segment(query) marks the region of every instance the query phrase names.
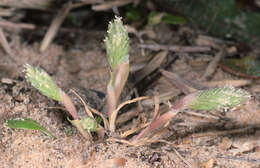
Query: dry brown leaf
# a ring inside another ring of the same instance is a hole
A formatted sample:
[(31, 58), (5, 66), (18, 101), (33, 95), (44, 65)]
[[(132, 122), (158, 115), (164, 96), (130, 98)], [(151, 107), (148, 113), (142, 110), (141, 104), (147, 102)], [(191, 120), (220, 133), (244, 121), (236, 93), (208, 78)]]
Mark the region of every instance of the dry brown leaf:
[[(159, 103), (167, 102), (168, 101), (179, 94), (180, 94), (180, 91), (172, 90), (167, 91), (169, 92), (160, 93), (162, 94), (158, 95), (159, 99)], [(141, 101), (141, 103), (143, 106), (147, 106), (149, 107), (154, 105), (154, 101), (151, 99), (153, 98), (149, 99), (148, 99)]]
[(138, 72), (136, 74), (136, 83), (140, 82), (143, 79), (151, 73), (157, 69), (160, 68), (161, 65), (165, 60), (168, 54), (168, 51), (162, 51), (158, 53), (157, 53), (153, 59), (142, 69)]

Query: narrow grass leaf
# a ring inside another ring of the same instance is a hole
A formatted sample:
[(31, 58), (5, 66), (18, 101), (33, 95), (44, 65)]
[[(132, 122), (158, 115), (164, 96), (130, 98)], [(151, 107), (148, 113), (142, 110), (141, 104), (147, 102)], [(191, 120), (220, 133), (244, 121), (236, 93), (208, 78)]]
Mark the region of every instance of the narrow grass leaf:
[(33, 120), (29, 118), (25, 118), (23, 119), (11, 119), (7, 120), (7, 123), (6, 121), (8, 127), (11, 128), (18, 129), (33, 130), (37, 130), (42, 132), (47, 135), (51, 137), (56, 138), (56, 137), (51, 134), (46, 128), (42, 126), (34, 120)]

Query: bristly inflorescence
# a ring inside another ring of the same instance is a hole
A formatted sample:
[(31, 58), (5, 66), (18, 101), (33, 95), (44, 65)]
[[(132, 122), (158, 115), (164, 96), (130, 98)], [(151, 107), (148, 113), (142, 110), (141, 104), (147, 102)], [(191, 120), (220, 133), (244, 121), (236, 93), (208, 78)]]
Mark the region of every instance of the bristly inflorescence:
[(121, 18), (116, 16), (114, 20), (113, 21), (109, 23), (108, 30), (108, 34), (105, 39), (104, 41), (106, 46), (106, 50), (108, 59), (110, 65), (113, 70), (116, 70), (118, 66), (121, 62), (124, 62), (129, 60), (129, 54), (128, 56), (129, 48), (129, 39), (128, 34), (126, 29), (123, 25)]
[(44, 95), (54, 100), (61, 101), (62, 99), (60, 93), (60, 88), (56, 85), (48, 74), (43, 70), (39, 68), (35, 68), (28, 64), (27, 64), (23, 67), (25, 67), (25, 76), (26, 78), (32, 85), (34, 87), (38, 90)]
[(241, 89), (235, 89), (234, 87), (230, 86), (226, 86), (222, 88), (216, 88), (207, 90), (203, 90), (199, 92), (198, 96), (189, 104), (190, 108), (197, 110), (213, 110), (231, 108), (244, 103), (250, 99), (251, 95), (247, 92)]

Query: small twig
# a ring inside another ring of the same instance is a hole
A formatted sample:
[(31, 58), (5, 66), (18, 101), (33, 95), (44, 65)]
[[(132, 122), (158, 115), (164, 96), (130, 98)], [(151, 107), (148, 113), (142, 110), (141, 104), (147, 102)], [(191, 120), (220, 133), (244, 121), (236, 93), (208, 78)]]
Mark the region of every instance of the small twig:
[(93, 108), (89, 107), (93, 113), (94, 113), (100, 116), (103, 120), (105, 129), (108, 129), (109, 124), (108, 121), (104, 115), (100, 112)]
[[(137, 102), (137, 107), (138, 111), (143, 111), (143, 107), (140, 101)], [(135, 97), (140, 97), (138, 92), (136, 88), (133, 88), (134, 93)]]
[(179, 152), (175, 149), (173, 148), (174, 151), (179, 158), (187, 165), (191, 168), (193, 167), (187, 160), (183, 158)]
[(9, 17), (13, 15), (15, 11), (15, 9), (13, 8), (4, 8), (0, 7), (0, 17)]
[(236, 71), (235, 71), (232, 69), (224, 65), (220, 64), (218, 64), (219, 67), (225, 71), (226, 71), (234, 75), (248, 78), (253, 79), (260, 79), (260, 77), (258, 76), (251, 76), (245, 73), (240, 72)]
[(167, 80), (168, 81), (172, 84), (178, 89), (182, 91), (184, 94), (188, 94), (194, 91), (196, 91), (196, 89), (189, 87), (189, 86), (185, 80), (181, 78), (176, 74), (168, 71), (162, 70), (160, 70), (162, 74)]
[(158, 95), (155, 95), (154, 98), (154, 104), (155, 104), (153, 117), (151, 122), (157, 119), (159, 115), (159, 100)]
[(34, 24), (22, 23), (14, 23), (9, 21), (1, 20), (0, 21), (0, 26), (3, 27), (15, 29), (27, 29), (31, 30), (36, 29), (36, 26)]
[(168, 54), (168, 51), (163, 51), (156, 54), (156, 55), (145, 67), (138, 72), (137, 72), (135, 76), (136, 76), (135, 83), (137, 83), (141, 81), (143, 79), (148, 75), (153, 72), (160, 67), (160, 66), (166, 58)]
[[(157, 79), (160, 79), (161, 74), (162, 73), (157, 70), (154, 71), (156, 72), (151, 73), (149, 76), (149, 78), (147, 78), (140, 83), (130, 84), (130, 87), (135, 87), (140, 91), (144, 90), (148, 87), (152, 85), (155, 82), (159, 80)], [(178, 56), (175, 54), (172, 56), (167, 57), (167, 60), (165, 64), (161, 64), (160, 67), (162, 69), (166, 69), (170, 67), (176, 60)]]
[(130, 145), (131, 146), (136, 146), (134, 144), (129, 141), (122, 139), (113, 138), (109, 138), (109, 139), (106, 140), (108, 141), (117, 142)]
[[(182, 91), (176, 90), (169, 90), (168, 92), (162, 93), (159, 95), (158, 96), (159, 100), (159, 104), (165, 102), (166, 102), (173, 98), (174, 97), (178, 96), (181, 92)], [(154, 101), (151, 99), (146, 99), (148, 100), (141, 101), (141, 105), (146, 106), (152, 106), (154, 105)]]
[(200, 117), (205, 118), (217, 120), (221, 119), (220, 118), (212, 115), (208, 115), (195, 112), (187, 111), (188, 112), (184, 112), (187, 114)]
[(236, 42), (229, 40), (231, 41), (229, 41), (225, 39), (225, 40), (218, 38), (210, 36), (204, 35), (199, 35), (198, 39), (199, 38), (201, 38), (208, 41), (212, 41), (212, 43), (216, 43), (211, 47), (218, 48), (219, 48), (219, 46), (225, 43), (225, 44), (234, 45), (235, 43)]
[(46, 107), (46, 109), (55, 109), (60, 110), (67, 111), (66, 108), (62, 107)]
[(132, 142), (127, 140), (115, 138), (110, 138), (106, 140), (108, 141), (117, 142), (125, 144), (132, 146), (137, 146), (135, 147), (142, 146), (148, 144), (162, 142), (160, 143), (172, 144), (167, 141), (160, 139), (159, 140), (156, 136), (156, 138), (146, 139), (142, 139), (142, 141), (138, 141), (138, 143), (136, 142)]
[[(50, 27), (42, 26), (37, 26), (33, 24), (21, 23), (15, 23), (8, 21), (0, 20), (0, 27), (2, 27), (16, 30), (17, 29), (22, 29), (33, 30), (37, 29), (44, 30), (48, 30), (49, 28)], [(103, 35), (104, 33), (104, 31), (98, 30), (89, 30), (77, 28), (70, 28), (60, 27), (59, 31), (63, 33), (82, 33), (90, 35)]]
[(219, 62), (224, 55), (224, 53), (223, 48), (222, 51), (221, 49), (209, 64), (204, 74), (203, 73), (202, 79), (205, 79), (210, 76), (214, 73)]
[(71, 9), (80, 7), (86, 5), (95, 3), (102, 2), (101, 0), (90, 0), (90, 1), (73, 4), (70, 2), (66, 3), (58, 12), (58, 13), (54, 18), (52, 21), (52, 22), (41, 44), (40, 49), (41, 52), (45, 51), (49, 45), (50, 44), (57, 33), (61, 25), (66, 17), (70, 11)]
[(136, 0), (115, 0), (117, 1), (105, 2), (103, 3), (98, 5), (94, 5), (92, 6), (92, 10), (98, 11), (102, 11), (112, 9), (110, 8), (118, 7), (126, 5), (135, 1)]
[(227, 79), (229, 80), (213, 81), (202, 82), (202, 85), (208, 87), (208, 88), (221, 87), (227, 86), (227, 85), (236, 87), (240, 87), (244, 86), (249, 85), (253, 82), (250, 80), (241, 79), (237, 80), (233, 80)]
[[(143, 111), (142, 103), (141, 102), (143, 101), (138, 101), (137, 103), (137, 107), (133, 107), (135, 108), (129, 110), (126, 112), (125, 112), (117, 117), (116, 121), (116, 125), (119, 126), (120, 126), (124, 123), (139, 115), (141, 111)], [(139, 95), (136, 88), (133, 88), (125, 97), (122, 102), (124, 102), (130, 99), (134, 95), (135, 97), (139, 97)], [(148, 100), (147, 98), (146, 100)]]
[(157, 130), (152, 136), (142, 137), (144, 138), (137, 140), (139, 141), (130, 141), (136, 146), (141, 146), (153, 143), (157, 143), (162, 142), (168, 144), (169, 144), (168, 142), (162, 139), (160, 139), (162, 136), (168, 129), (166, 127), (160, 130)]
[(13, 54), (7, 40), (1, 27), (0, 29), (0, 42), (2, 46), (5, 51), (9, 56), (13, 57)]
[(0, 2), (0, 6), (4, 6), (16, 8), (34, 9), (46, 10), (50, 10), (52, 6), (50, 5), (56, 1), (54, 0), (24, 0), (20, 1), (14, 0), (1, 0)]
[(211, 37), (203, 35), (199, 35), (195, 40), (194, 42), (196, 45), (203, 46), (209, 46), (213, 48), (219, 48), (219, 43), (222, 43), (223, 45), (223, 41), (219, 42), (221, 41), (218, 41), (215, 39)]
[(125, 138), (130, 135), (134, 134), (134, 133), (139, 131), (139, 130), (144, 128), (148, 126), (150, 123), (144, 123), (146, 124), (141, 124), (141, 125), (135, 128), (133, 128), (120, 134), (121, 139), (122, 138)]
[(224, 159), (233, 160), (243, 161), (255, 163), (260, 163), (260, 160), (258, 159), (253, 159), (241, 157), (227, 156), (223, 156), (217, 155), (216, 158)]
[(200, 133), (191, 135), (192, 138), (198, 138), (208, 136), (206, 137), (212, 136), (216, 136), (216, 137), (225, 135), (230, 134), (236, 134), (248, 131), (253, 128), (255, 127), (249, 126), (245, 128), (241, 128), (230, 130), (220, 131), (216, 132), (212, 132)]
[[(71, 90), (80, 100), (83, 104), (85, 108), (85, 110), (88, 114), (88, 115), (94, 119), (95, 121), (95, 119), (91, 111), (90, 112), (90, 108), (86, 103), (79, 95), (80, 94), (75, 93), (77, 92), (75, 91), (71, 89)], [(105, 132), (103, 127), (99, 124), (99, 130), (97, 131), (99, 136), (102, 138), (104, 137), (104, 132)], [(102, 118), (105, 124), (106, 119), (104, 118)]]
[(73, 4), (72, 5), (71, 7), (74, 8), (78, 8), (86, 5), (100, 3), (104, 3), (104, 0), (87, 0), (85, 1)]
[(142, 96), (144, 97), (140, 97), (130, 100), (126, 101), (120, 104), (115, 111), (117, 112), (123, 107), (128, 104), (134, 103), (138, 101), (147, 99), (150, 97), (148, 96)]
[(60, 9), (58, 13), (52, 21), (52, 22), (46, 34), (45, 35), (40, 47), (40, 51), (42, 52), (45, 51), (55, 36), (62, 23), (71, 9), (72, 9), (72, 5), (71, 2), (68, 2)]
[(183, 53), (187, 52), (185, 53), (200, 52), (206, 52), (211, 51), (211, 47), (205, 46), (184, 46), (168, 45), (152, 44), (139, 44), (139, 47), (144, 48), (145, 48), (157, 51), (160, 50), (167, 50), (177, 52)]
[(101, 2), (103, 1), (97, 0), (90, 0), (90, 1), (73, 4), (70, 2), (66, 3), (59, 11), (57, 15), (56, 15), (52, 21), (52, 22), (46, 34), (45, 35), (43, 40), (41, 44), (40, 51), (42, 52), (46, 50), (53, 39), (57, 33), (61, 25), (66, 17), (70, 11), (71, 9), (81, 7), (81, 6), (96, 3)]
[(109, 120), (109, 126), (110, 130), (115, 130), (115, 126), (116, 118), (118, 113), (121, 108), (128, 104), (134, 103), (141, 100), (147, 99), (150, 97), (146, 96), (143, 96), (145, 97), (140, 97), (127, 101), (126, 101), (122, 103), (117, 107), (115, 111), (112, 112), (110, 117)]
[(195, 91), (204, 89), (206, 88), (196, 83), (183, 79), (180, 77), (175, 73), (163, 70), (160, 70), (163, 76), (168, 80), (179, 89), (183, 92), (183, 93), (188, 94)]
[(132, 73), (134, 73), (142, 69), (143, 69), (146, 64), (147, 63), (141, 62), (143, 63), (135, 63), (131, 64), (130, 71)]
[(127, 121), (131, 120), (132, 118), (137, 117), (140, 112), (141, 111), (136, 108), (135, 108), (133, 109), (132, 109), (118, 116), (118, 118), (116, 120), (116, 125), (119, 126), (120, 126)]
[(77, 96), (83, 104), (87, 113), (90, 117), (94, 118), (94, 117), (88, 106), (82, 98), (77, 92), (72, 89), (71, 88), (71, 92)]
[[(55, 6), (56, 0), (20, 0), (22, 1), (16, 0), (1, 0), (0, 2), (0, 6), (5, 6), (17, 8), (34, 9), (44, 10), (51, 11), (56, 10), (57, 5)], [(94, 4), (104, 2), (104, 0), (84, 0), (84, 1), (77, 3), (73, 4), (73, 7), (78, 7), (89, 4)], [(65, 0), (64, 2), (66, 2)]]

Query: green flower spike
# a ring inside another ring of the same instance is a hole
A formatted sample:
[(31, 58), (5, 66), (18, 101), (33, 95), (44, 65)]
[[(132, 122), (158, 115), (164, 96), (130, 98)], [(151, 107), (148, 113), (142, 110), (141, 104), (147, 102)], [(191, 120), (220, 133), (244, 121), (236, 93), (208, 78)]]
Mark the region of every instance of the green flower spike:
[(247, 92), (243, 90), (239, 89), (235, 89), (234, 87), (230, 86), (226, 86), (222, 88), (216, 88), (207, 90), (199, 91), (199, 93), (197, 97), (190, 103), (189, 102), (189, 107), (195, 110), (213, 110), (231, 108), (244, 103), (250, 99), (251, 95)]
[(188, 95), (183, 98), (171, 108), (171, 110), (158, 117), (158, 118), (152, 121), (150, 125), (139, 133), (133, 140), (133, 142), (137, 142), (141, 139), (148, 136), (150, 133), (163, 126), (173, 118), (180, 112), (184, 111), (185, 109), (204, 110), (212, 110), (225, 109), (235, 107), (244, 103), (247, 101), (249, 101), (251, 97), (249, 93), (243, 90), (239, 89), (235, 89), (234, 87), (230, 86), (226, 86), (222, 88), (216, 88), (207, 90), (203, 90), (192, 93)]
[(104, 40), (106, 48), (107, 56), (109, 63), (114, 72), (115, 71), (120, 63), (123, 62), (129, 61), (129, 54), (128, 56), (129, 48), (129, 41), (128, 34), (122, 22), (120, 17), (115, 17), (115, 19), (111, 22), (109, 23), (108, 30), (108, 35)]
[(56, 85), (48, 74), (43, 70), (39, 68), (35, 68), (28, 64), (27, 64), (23, 67), (25, 67), (25, 71), (26, 75), (25, 76), (26, 78), (32, 85), (34, 87), (41, 92), (41, 93), (49, 98), (50, 98), (57, 101), (62, 101), (61, 93), (61, 89)]
[[(110, 80), (107, 86), (107, 113), (109, 117), (110, 129), (113, 132), (115, 129), (115, 121), (117, 116), (114, 112), (118, 104), (119, 98), (128, 78), (130, 66), (129, 63), (129, 41), (128, 34), (125, 27), (124, 27), (120, 17), (116, 17), (113, 21), (109, 23), (108, 30), (108, 34), (104, 41), (105, 43), (108, 61), (111, 67), (111, 73)], [(113, 115), (111, 114), (114, 113)], [(110, 117), (113, 116), (112, 118)]]

